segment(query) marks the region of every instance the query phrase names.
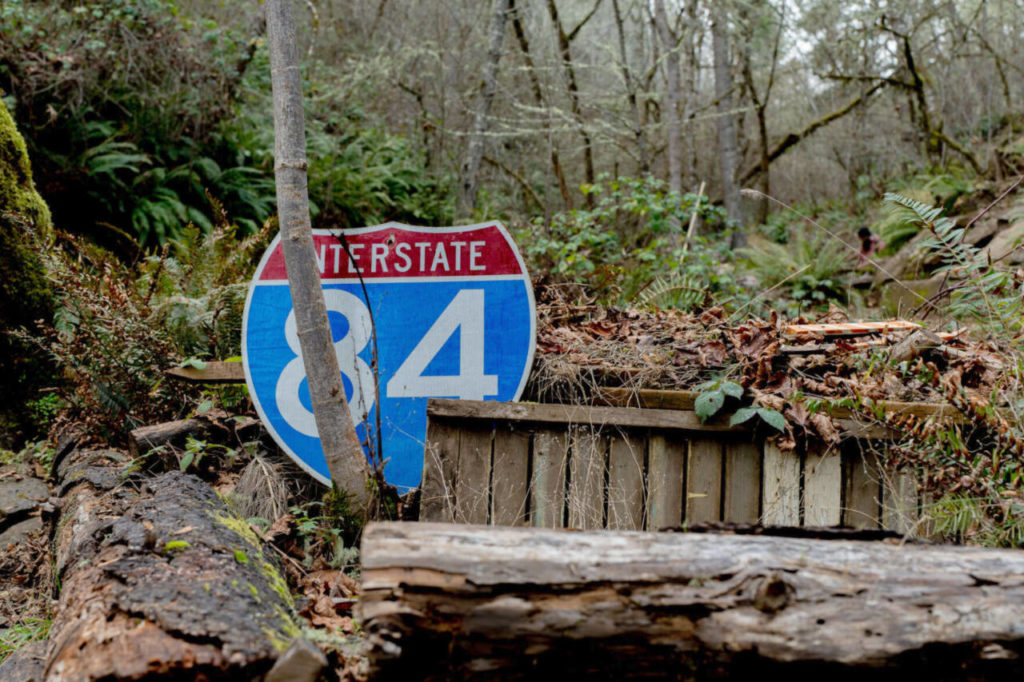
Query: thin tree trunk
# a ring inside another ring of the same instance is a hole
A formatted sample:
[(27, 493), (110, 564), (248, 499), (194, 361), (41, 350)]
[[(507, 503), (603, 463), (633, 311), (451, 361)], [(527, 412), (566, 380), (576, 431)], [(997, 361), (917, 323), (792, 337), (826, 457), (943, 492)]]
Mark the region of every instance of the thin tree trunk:
[(492, 12), (487, 59), (484, 67), (483, 84), (476, 111), (473, 132), (468, 143), (466, 155), (462, 168), (458, 199), (457, 216), (461, 219), (469, 218), (476, 207), (480, 169), (484, 153), (485, 138), (489, 130), (490, 112), (497, 87), (497, 76), (505, 30), (506, 21), (511, 9), (511, 0), (494, 0)]
[[(731, 220), (740, 221), (740, 200), (735, 177), (738, 163), (737, 158), (738, 139), (731, 94), (732, 86), (729, 45), (728, 22), (722, 2), (712, 3), (712, 34), (715, 81), (715, 95), (718, 102), (717, 129), (722, 190), (727, 216)], [(741, 232), (737, 231), (734, 235), (732, 247), (742, 246), (745, 240)]]
[(368, 511), (372, 497), (367, 486), (369, 470), (365, 454), (357, 436), (342, 381), (321, 286), (312, 237), (308, 200), (302, 93), (294, 18), (290, 0), (266, 0), (267, 26), (271, 61), (275, 130), (275, 177), (281, 239), (304, 365), (308, 382), (315, 421), (332, 480), (361, 510)]
[(650, 170), (650, 161), (645, 137), (643, 124), (637, 99), (637, 85), (629, 67), (622, 14), (619, 5), (619, 0), (612, 0), (616, 25), (620, 58), (620, 68), (627, 91), (627, 95), (633, 126), (633, 134), (637, 147), (637, 151), (640, 163), (640, 175), (647, 175)]
[[(547, 0), (547, 7), (556, 33), (562, 66), (566, 74), (571, 110), (581, 137), (583, 141), (583, 155), (585, 182), (590, 185), (594, 184), (596, 180), (592, 149), (592, 142), (584, 120), (577, 81), (571, 55), (571, 42), (585, 23), (591, 18), (602, 0), (597, 0), (590, 12), (570, 34), (565, 31), (559, 15), (555, 0)], [(588, 193), (585, 198), (588, 207), (593, 207), (593, 193)]]
[[(527, 67), (527, 73), (530, 80), (535, 102), (540, 109), (548, 109), (532, 55), (530, 44), (518, 8), (513, 14), (513, 28)], [(558, 148), (550, 138), (550, 125), (549, 127), (549, 154), (552, 170), (559, 185), (559, 190), (562, 197), (564, 209), (572, 209), (572, 200), (561, 162)], [(545, 202), (544, 210), (548, 212), (548, 207)]]
[(665, 66), (666, 70), (666, 83), (664, 117), (667, 134), (668, 178), (670, 192), (682, 193), (682, 141), (679, 111), (680, 97), (680, 71), (679, 42), (669, 26), (664, 0), (654, 0), (654, 16), (656, 29), (666, 52)]

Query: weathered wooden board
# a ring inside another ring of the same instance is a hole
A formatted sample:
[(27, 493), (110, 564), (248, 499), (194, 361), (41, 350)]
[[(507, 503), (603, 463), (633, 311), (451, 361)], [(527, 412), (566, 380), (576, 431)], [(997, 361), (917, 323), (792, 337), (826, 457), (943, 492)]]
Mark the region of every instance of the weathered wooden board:
[(842, 508), (841, 504), (843, 483), (842, 474), (842, 458), (838, 449), (819, 447), (811, 448), (806, 454), (804, 468), (804, 526), (831, 526), (840, 524)]
[(649, 530), (678, 526), (682, 523), (681, 512), (683, 507), (685, 458), (688, 445), (686, 441), (669, 438), (664, 435), (653, 435), (649, 438), (648, 495), (648, 508), (647, 517)]
[(608, 528), (638, 530), (644, 528), (643, 515), (645, 507), (644, 492), (644, 441), (624, 435), (616, 435), (611, 438), (609, 453), (608, 500)]
[(861, 451), (856, 443), (850, 443), (843, 454), (844, 462), (847, 472), (845, 505), (843, 509), (843, 524), (855, 528), (876, 528), (880, 526), (881, 496), (880, 474), (877, 463), (877, 456), (870, 450)]
[[(896, 482), (891, 490), (880, 485), (883, 476), (871, 447), (864, 441), (845, 440), (841, 448), (812, 449), (806, 453), (779, 450), (771, 440), (754, 440), (749, 430), (738, 432), (694, 429), (688, 420), (673, 420), (682, 427), (666, 428), (664, 416), (657, 410), (536, 405), (509, 405), (469, 401), (431, 400), (428, 404), (428, 431), (420, 520), (583, 529), (649, 529), (716, 522), (819, 526), (851, 525), (860, 528), (885, 527), (907, 533), (916, 529), (919, 506), (912, 494), (914, 481)], [(586, 416), (597, 420), (590, 422), (571, 421)]]
[(721, 441), (707, 438), (696, 438), (690, 441), (690, 448), (687, 460), (687, 492), (685, 522), (690, 525), (721, 520), (722, 461), (723, 449)]
[(194, 367), (178, 367), (165, 370), (166, 375), (189, 383), (208, 384), (245, 384), (245, 376), (242, 362), (230, 362), (208, 361), (202, 369)]
[(757, 523), (760, 517), (762, 471), (761, 448), (753, 442), (734, 442), (730, 441), (725, 444), (724, 476), (723, 519), (738, 523)]
[(528, 521), (528, 507), (530, 444), (530, 435), (524, 432), (513, 430), (504, 425), (495, 429), (493, 444), (492, 487), (491, 520), (494, 525), (510, 526), (523, 525)]
[(428, 423), (425, 448), (425, 462), (421, 489), (420, 518), (438, 521), (454, 522), (455, 518), (455, 486), (459, 447), (459, 427), (453, 423), (433, 421)]
[(455, 521), (462, 523), (486, 524), (488, 519), (493, 430), (474, 425), (460, 429), (458, 463), (455, 490)]
[(533, 479), (531, 483), (531, 518), (533, 527), (560, 528), (564, 526), (564, 511), (566, 479), (567, 442), (565, 432), (553, 430), (540, 430), (534, 434)]
[(591, 427), (575, 426), (570, 430), (571, 447), (568, 495), (567, 499), (569, 527), (587, 530), (604, 528), (605, 514), (605, 479), (607, 452), (607, 439)]
[[(763, 485), (764, 506), (763, 521), (766, 525), (799, 526), (800, 506), (800, 459), (792, 453), (782, 452), (773, 442), (766, 442), (764, 446), (763, 467), (764, 476)], [(836, 508), (840, 507), (836, 498)]]

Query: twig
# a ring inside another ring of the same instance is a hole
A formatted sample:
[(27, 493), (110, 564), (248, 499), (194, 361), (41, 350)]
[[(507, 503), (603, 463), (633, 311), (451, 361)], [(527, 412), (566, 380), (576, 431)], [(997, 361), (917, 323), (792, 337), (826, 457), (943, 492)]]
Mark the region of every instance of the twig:
[(697, 197), (690, 219), (686, 236), (684, 241), (680, 263), (682, 263), (683, 259), (687, 252), (695, 229), (697, 217), (699, 213), (700, 203), (705, 189), (706, 181), (702, 181), (697, 193)]

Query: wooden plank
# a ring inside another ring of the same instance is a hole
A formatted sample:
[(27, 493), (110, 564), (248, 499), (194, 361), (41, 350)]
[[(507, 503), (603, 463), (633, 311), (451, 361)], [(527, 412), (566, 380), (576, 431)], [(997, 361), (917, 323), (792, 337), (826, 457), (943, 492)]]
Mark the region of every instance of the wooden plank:
[(742, 433), (747, 429), (743, 425), (729, 426), (727, 418), (716, 418), (703, 423), (691, 412), (683, 411), (554, 404), (506, 403), (490, 401), (475, 401), (431, 398), (427, 402), (427, 416), (448, 418), (530, 422), (537, 424), (587, 424), (600, 425), (607, 424), (622, 427), (673, 429), (700, 432), (731, 432)]
[(911, 474), (904, 472), (898, 472), (885, 476), (883, 488), (883, 524), (884, 528), (898, 532), (904, 535), (913, 536), (917, 534), (918, 518), (918, 488), (916, 480)]
[(689, 525), (721, 520), (722, 446), (721, 441), (702, 438), (691, 440), (687, 461), (686, 505), (685, 522)]
[(420, 520), (452, 523), (455, 517), (455, 487), (458, 458), (459, 429), (450, 422), (428, 418), (425, 448), (423, 475), (421, 487)]
[(657, 530), (661, 528), (678, 526), (682, 522), (683, 488), (683, 480), (687, 442), (674, 439), (669, 439), (662, 435), (652, 435), (649, 440), (648, 489), (648, 503), (647, 524), (648, 530)]
[(723, 508), (723, 520), (727, 522), (740, 523), (755, 523), (760, 519), (761, 485), (761, 472), (762, 468), (760, 447), (756, 443), (739, 441), (725, 443), (725, 474)]
[(642, 530), (644, 526), (644, 440), (623, 434), (610, 437), (608, 488), (608, 528), (619, 530)]
[(774, 442), (765, 440), (763, 460), (763, 521), (764, 525), (789, 526), (799, 526), (800, 500), (800, 456), (794, 452), (780, 450)]
[[(610, 387), (603, 387), (598, 390), (597, 401), (610, 406), (692, 411), (697, 394), (691, 391), (675, 390), (637, 389)], [(951, 405), (943, 403), (921, 403), (879, 400), (871, 404), (884, 412), (895, 415), (930, 416), (940, 416), (944, 418), (962, 418), (961, 413)], [(823, 406), (822, 411), (839, 420), (848, 419), (865, 418), (864, 412), (838, 406)]]
[(804, 526), (838, 526), (842, 520), (842, 458), (839, 450), (819, 447), (810, 448), (805, 458), (804, 475)]
[(565, 478), (566, 474), (567, 444), (565, 432), (552, 430), (540, 430), (535, 433), (534, 438), (532, 479), (531, 484), (531, 522), (534, 527), (559, 528), (564, 527)]
[(876, 457), (871, 451), (861, 451), (857, 443), (851, 443), (851, 447), (846, 447), (843, 455), (846, 465), (846, 499), (843, 520), (845, 525), (856, 528), (877, 528), (880, 524), (880, 507), (881, 489)]
[(203, 369), (192, 367), (176, 367), (164, 371), (165, 375), (188, 383), (211, 384), (245, 384), (244, 365), (240, 362), (207, 361)]
[(525, 432), (511, 429), (510, 425), (499, 425), (495, 428), (492, 479), (492, 498), (491, 521), (492, 525), (510, 526), (525, 525), (528, 516), (527, 509), (529, 483), (528, 476), (530, 436)]
[(456, 478), (456, 495), (455, 522), (477, 524), (487, 524), (488, 517), (493, 428), (471, 428), (461, 424), (459, 445), (458, 468)]
[(607, 439), (589, 427), (576, 426), (570, 430), (571, 446), (568, 493), (567, 501), (568, 507), (568, 527), (586, 530), (600, 529), (604, 527), (604, 489)]

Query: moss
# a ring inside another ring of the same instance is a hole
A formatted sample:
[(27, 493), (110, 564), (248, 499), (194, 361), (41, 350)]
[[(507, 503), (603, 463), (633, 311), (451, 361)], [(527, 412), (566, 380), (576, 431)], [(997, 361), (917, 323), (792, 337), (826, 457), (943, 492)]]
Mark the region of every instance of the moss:
[(239, 517), (230, 513), (210, 511), (210, 515), (215, 522), (232, 530), (246, 541), (253, 549), (248, 552), (238, 547), (233, 550), (237, 562), (244, 563), (251, 561), (265, 578), (270, 588), (281, 597), (290, 608), (294, 608), (294, 600), (285, 580), (277, 569), (263, 554), (261, 541), (249, 524)]
[(168, 541), (164, 547), (164, 552), (167, 553), (178, 551), (182, 551), (191, 547), (190, 543), (188, 541), (180, 540), (175, 540), (173, 541)]
[[(54, 297), (39, 251), (45, 248), (51, 229), (50, 212), (32, 183), (31, 169), (24, 142), (4, 104), (0, 100), (0, 274), (0, 331), (32, 326), (36, 320), (51, 320), (54, 308)], [(23, 404), (35, 398), (37, 390), (51, 383), (54, 369), (44, 354), (32, 345), (0, 332), (0, 420), (4, 425), (4, 433), (0, 438), (4, 446), (13, 446), (20, 430), (26, 438), (32, 438), (43, 425), (34, 424)]]
[(31, 167), (25, 143), (5, 105), (0, 100), (0, 210), (19, 214), (30, 220), (36, 229), (43, 233), (51, 228), (51, 218), (49, 209), (36, 190), (32, 176)]

